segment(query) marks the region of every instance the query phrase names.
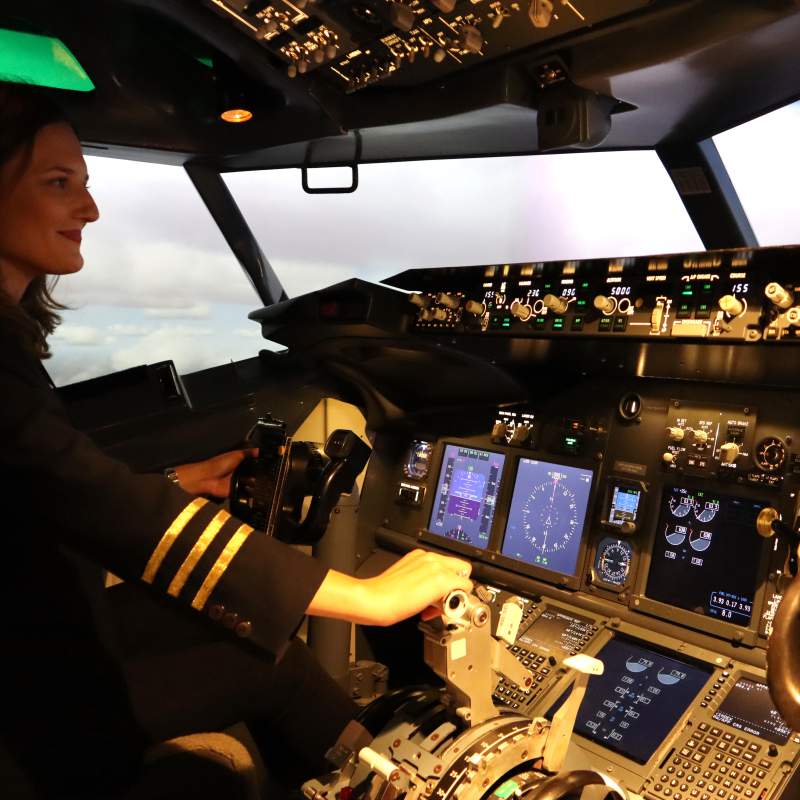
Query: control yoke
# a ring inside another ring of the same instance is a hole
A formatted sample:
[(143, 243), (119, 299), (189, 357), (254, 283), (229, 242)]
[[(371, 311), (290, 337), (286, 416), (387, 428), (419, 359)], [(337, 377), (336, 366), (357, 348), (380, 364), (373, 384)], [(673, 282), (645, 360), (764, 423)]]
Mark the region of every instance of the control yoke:
[[(255, 424), (246, 438), (258, 449), (257, 457), (244, 459), (233, 474), (230, 501), (231, 512), (255, 528), (290, 544), (315, 544), (325, 532), (332, 512), (342, 494), (351, 492), (356, 479), (366, 465), (372, 449), (353, 432), (341, 429), (334, 431), (324, 446), (310, 442), (294, 441), (286, 435), (286, 424), (267, 415)], [(302, 517), (306, 497), (311, 498), (307, 513)]]
[(788, 545), (789, 551), (787, 563), (787, 570), (793, 577), (798, 575), (798, 551), (800, 547), (800, 534), (780, 519), (779, 513), (775, 509), (767, 507), (761, 511), (757, 519), (756, 525), (759, 534), (766, 538), (776, 535)]

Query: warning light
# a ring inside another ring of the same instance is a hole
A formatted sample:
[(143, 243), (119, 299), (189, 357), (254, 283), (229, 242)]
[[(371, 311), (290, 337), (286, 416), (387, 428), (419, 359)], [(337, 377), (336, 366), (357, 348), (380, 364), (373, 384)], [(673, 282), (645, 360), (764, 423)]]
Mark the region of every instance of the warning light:
[(222, 112), (221, 117), (224, 121), (232, 123), (239, 123), (248, 121), (253, 118), (252, 112), (244, 109), (230, 109)]

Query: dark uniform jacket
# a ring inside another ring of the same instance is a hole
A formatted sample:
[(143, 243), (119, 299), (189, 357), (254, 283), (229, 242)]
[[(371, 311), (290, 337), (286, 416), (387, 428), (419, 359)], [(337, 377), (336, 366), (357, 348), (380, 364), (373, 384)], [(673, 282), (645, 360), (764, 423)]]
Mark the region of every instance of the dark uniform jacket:
[[(132, 715), (121, 671), (99, 634), (79, 572), (65, 548), (199, 616), (203, 616), (225, 636), (242, 636), (279, 657), (326, 573), (321, 564), (290, 547), (254, 531), (209, 501), (195, 497), (160, 475), (135, 475), (123, 464), (104, 455), (88, 438), (73, 427), (38, 361), (27, 353), (7, 331), (0, 326), (0, 670), (0, 736), (26, 772), (52, 774), (53, 785), (65, 788), (89, 768), (97, 787), (137, 771), (145, 741)], [(217, 620), (221, 609), (237, 615), (238, 627), (230, 631)]]

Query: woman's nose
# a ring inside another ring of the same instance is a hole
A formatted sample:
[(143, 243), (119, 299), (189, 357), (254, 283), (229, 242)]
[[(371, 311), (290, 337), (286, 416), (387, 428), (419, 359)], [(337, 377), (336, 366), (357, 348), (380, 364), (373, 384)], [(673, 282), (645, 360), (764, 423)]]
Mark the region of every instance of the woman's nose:
[(80, 208), (80, 217), (88, 223), (96, 221), (99, 217), (99, 210), (90, 192), (85, 188), (83, 188), (84, 196)]

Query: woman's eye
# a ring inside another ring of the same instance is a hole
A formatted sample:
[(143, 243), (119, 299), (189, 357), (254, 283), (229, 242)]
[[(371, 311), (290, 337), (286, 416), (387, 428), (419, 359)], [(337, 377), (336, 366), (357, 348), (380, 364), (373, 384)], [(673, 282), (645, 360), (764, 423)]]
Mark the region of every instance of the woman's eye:
[(63, 177), (59, 178), (55, 178), (51, 183), (61, 188), (65, 187), (67, 182), (67, 178)]

